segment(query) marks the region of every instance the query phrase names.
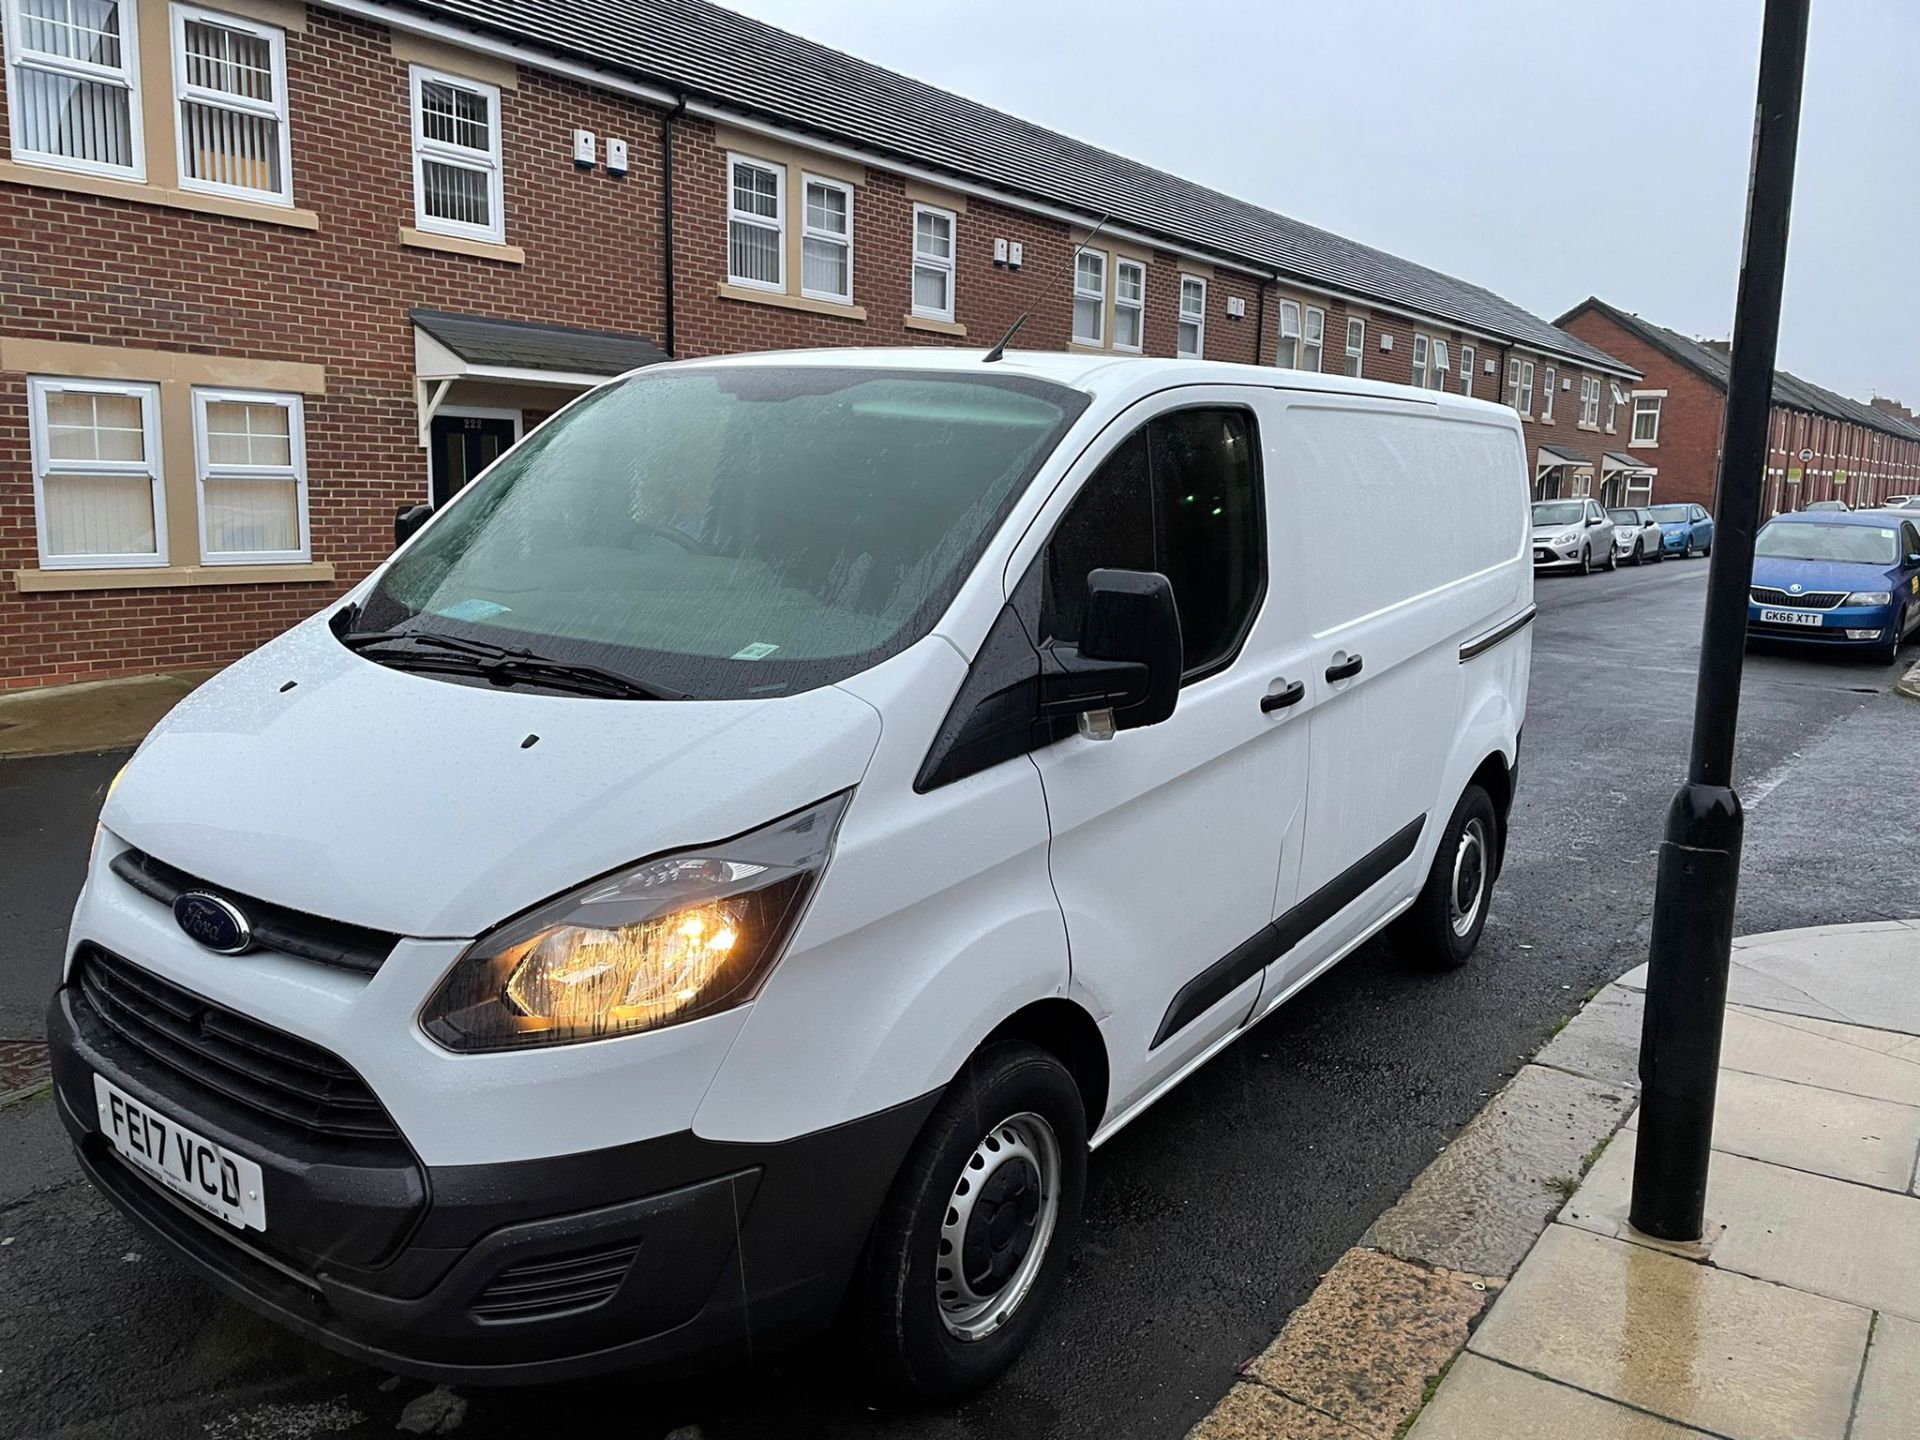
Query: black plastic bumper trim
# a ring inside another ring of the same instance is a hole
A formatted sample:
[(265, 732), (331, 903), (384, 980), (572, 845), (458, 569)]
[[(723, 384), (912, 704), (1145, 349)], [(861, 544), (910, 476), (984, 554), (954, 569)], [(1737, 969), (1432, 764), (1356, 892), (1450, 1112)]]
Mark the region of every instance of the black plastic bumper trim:
[(1524, 610), (1496, 626), (1463, 642), (1459, 648), (1459, 661), (1465, 663), (1510, 638), (1532, 623), (1537, 615), (1537, 606), (1530, 603)]

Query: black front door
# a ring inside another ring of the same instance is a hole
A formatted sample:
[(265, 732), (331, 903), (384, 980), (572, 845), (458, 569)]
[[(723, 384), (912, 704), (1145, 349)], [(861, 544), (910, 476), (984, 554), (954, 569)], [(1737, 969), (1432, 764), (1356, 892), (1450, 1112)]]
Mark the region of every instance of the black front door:
[(431, 469), (432, 501), (436, 508), (443, 505), (496, 458), (515, 443), (517, 426), (511, 419), (460, 415), (438, 415), (431, 421)]

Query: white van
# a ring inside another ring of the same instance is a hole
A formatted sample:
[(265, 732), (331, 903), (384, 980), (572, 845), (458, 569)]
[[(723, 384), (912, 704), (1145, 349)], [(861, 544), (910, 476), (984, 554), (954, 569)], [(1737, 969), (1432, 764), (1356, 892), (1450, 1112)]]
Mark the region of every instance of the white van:
[(109, 793), (50, 1023), (59, 1103), (86, 1172), (144, 1228), (238, 1299), (319, 1342), (382, 1367), (450, 1382), (533, 1381), (760, 1356), (847, 1313), (883, 1377), (921, 1397), (952, 1397), (1001, 1371), (1035, 1330), (1074, 1242), (1088, 1153), (1328, 966), (1392, 922), (1410, 953), (1441, 967), (1466, 961), (1484, 926), (1515, 779), (1534, 615), (1524, 446), (1515, 414), (1494, 404), (1339, 377), (1195, 362), (918, 350), (749, 356), (656, 367), (589, 393), (515, 447), (349, 595), (209, 681), (157, 727)]

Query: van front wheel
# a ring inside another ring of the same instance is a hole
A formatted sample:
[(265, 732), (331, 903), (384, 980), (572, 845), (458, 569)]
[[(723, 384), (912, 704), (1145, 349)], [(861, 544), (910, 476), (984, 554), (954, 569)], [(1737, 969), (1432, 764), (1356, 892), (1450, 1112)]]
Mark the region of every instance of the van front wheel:
[(1492, 802), (1485, 790), (1475, 783), (1464, 791), (1442, 836), (1425, 884), (1410, 909), (1397, 920), (1395, 938), (1404, 954), (1438, 970), (1457, 968), (1470, 959), (1485, 926), (1496, 865), (1497, 820)]
[(1086, 1173), (1087, 1135), (1084, 1105), (1072, 1076), (1053, 1055), (1024, 1041), (993, 1042), (974, 1055), (940, 1101), (897, 1175), (870, 1236), (856, 1295), (865, 1351), (878, 1376), (896, 1391), (927, 1402), (947, 1402), (989, 1383), (1017, 1358), (1043, 1317), (1076, 1238)]

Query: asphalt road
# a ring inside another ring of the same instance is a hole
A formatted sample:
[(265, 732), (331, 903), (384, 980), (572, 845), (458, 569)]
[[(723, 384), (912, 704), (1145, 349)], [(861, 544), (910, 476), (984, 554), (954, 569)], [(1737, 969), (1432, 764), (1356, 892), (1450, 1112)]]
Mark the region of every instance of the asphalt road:
[[(1095, 1156), (1090, 1173), (1085, 1240), (1056, 1310), (1027, 1357), (992, 1391), (946, 1414), (900, 1414), (872, 1398), (832, 1344), (820, 1344), (747, 1374), (664, 1388), (605, 1383), (523, 1393), (468, 1392), (460, 1436), (607, 1433), (652, 1440), (691, 1425), (707, 1440), (777, 1437), (1177, 1437), (1206, 1411), (1342, 1252), (1588, 992), (1644, 958), (1661, 815), (1684, 769), (1705, 564), (1673, 562), (1614, 575), (1542, 579), (1522, 780), (1508, 861), (1480, 953), (1466, 970), (1439, 978), (1405, 969), (1380, 944), (1364, 948), (1170, 1096)], [(75, 1176), (44, 1099), (0, 1110), (0, 1433), (213, 1438), (392, 1435), (405, 1407), (429, 1391), (331, 1358), (226, 1305), (135, 1234)], [(1739, 930), (1920, 915), (1918, 706), (1889, 692), (1899, 670), (1836, 658), (1755, 654), (1744, 691), (1738, 779), (1750, 809)], [(0, 1036), (36, 1033), (99, 796), (118, 756), (0, 765)]]

